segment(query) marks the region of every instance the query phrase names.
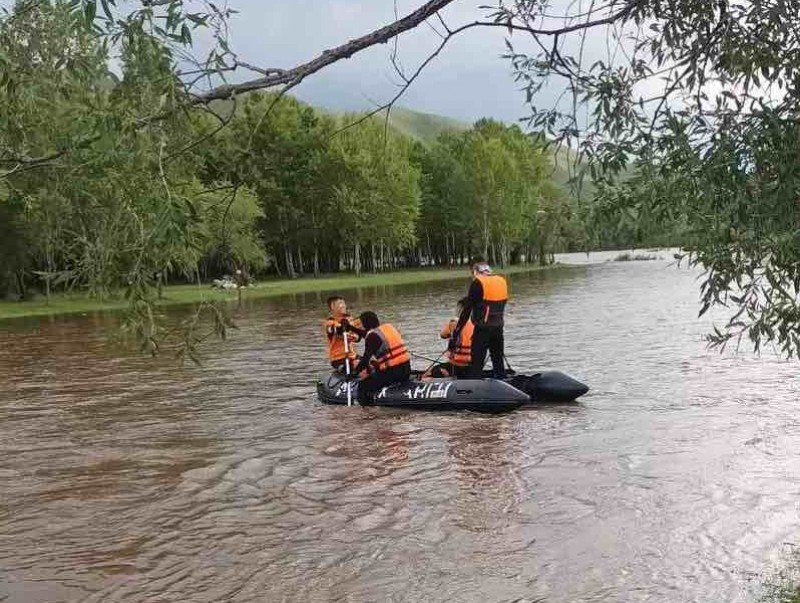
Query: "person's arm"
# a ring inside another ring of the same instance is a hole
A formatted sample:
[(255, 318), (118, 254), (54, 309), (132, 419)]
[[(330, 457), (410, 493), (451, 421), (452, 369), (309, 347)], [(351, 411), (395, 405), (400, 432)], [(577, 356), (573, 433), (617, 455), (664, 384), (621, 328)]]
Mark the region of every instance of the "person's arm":
[(342, 320), (341, 333), (345, 331), (349, 332), (349, 341), (353, 343), (359, 343), (366, 335), (367, 331), (361, 328), (361, 324), (358, 318), (352, 320), (345, 316)]
[(347, 330), (348, 330), (358, 336), (357, 342), (366, 337), (367, 333), (367, 330), (363, 329), (359, 320), (355, 319), (352, 321), (348, 321), (348, 325)]
[(360, 360), (359, 364), (355, 367), (353, 371), (356, 375), (369, 366), (369, 361), (379, 349), (382, 343), (381, 338), (375, 333), (369, 333), (365, 339), (365, 347), (364, 352)]
[(329, 320), (327, 320), (324, 322), (326, 335), (329, 341), (342, 334), (341, 326), (337, 327), (335, 323)]
[(449, 339), (451, 336), (456, 326), (458, 321), (454, 319), (447, 322), (440, 332), (440, 339)]
[(483, 298), (483, 291), (482, 286), (479, 280), (474, 279), (470, 286), (467, 297), (467, 301), (457, 323), (455, 331), (459, 331), (471, 316), (473, 306), (479, 303)]

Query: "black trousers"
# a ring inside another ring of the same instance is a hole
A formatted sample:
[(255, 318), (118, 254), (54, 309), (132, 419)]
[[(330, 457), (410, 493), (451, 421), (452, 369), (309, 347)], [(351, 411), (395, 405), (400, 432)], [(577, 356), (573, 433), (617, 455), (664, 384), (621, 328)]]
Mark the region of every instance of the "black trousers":
[(368, 404), (371, 400), (372, 395), (383, 387), (396, 383), (407, 381), (410, 379), (411, 369), (409, 362), (381, 371), (375, 372), (366, 377), (359, 382), (358, 393), (358, 399), (360, 404)]
[(483, 375), (483, 368), (488, 350), (492, 363), (492, 370), (494, 378), (502, 378), (506, 376), (504, 364), (504, 339), (502, 326), (476, 325), (472, 336), (471, 353), (471, 377), (480, 379)]
[(430, 376), (434, 378), (450, 377), (463, 378), (468, 378), (471, 373), (471, 366), (464, 366), (454, 365), (450, 363), (437, 363), (430, 369)]

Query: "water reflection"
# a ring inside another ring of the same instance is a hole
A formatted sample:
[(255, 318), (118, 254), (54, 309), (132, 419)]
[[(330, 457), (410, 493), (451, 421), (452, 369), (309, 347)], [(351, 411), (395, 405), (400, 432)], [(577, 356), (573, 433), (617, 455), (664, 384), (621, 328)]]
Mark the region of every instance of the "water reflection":
[(496, 421), (490, 418), (486, 420), (475, 419), (452, 425), (443, 434), (446, 439), (452, 468), (456, 478), (458, 493), (454, 499), (453, 520), (458, 527), (473, 532), (480, 532), (501, 527), (508, 522), (507, 515), (515, 512), (520, 498), (528, 498), (515, 474), (515, 457), (520, 454), (513, 439), (513, 432), (509, 423)]

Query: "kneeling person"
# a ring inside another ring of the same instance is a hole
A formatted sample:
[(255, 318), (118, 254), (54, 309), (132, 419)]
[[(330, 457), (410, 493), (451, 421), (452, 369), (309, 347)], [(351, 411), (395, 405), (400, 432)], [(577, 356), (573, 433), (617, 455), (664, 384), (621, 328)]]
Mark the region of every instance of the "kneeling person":
[(410, 355), (399, 332), (395, 327), (388, 323), (381, 324), (375, 312), (368, 311), (361, 314), (359, 319), (364, 331), (364, 354), (355, 369), (357, 375), (366, 373), (359, 385), (359, 403), (369, 403), (371, 395), (385, 386), (409, 380), (411, 371), (410, 366)]
[[(461, 328), (457, 328), (459, 320), (453, 319), (444, 325), (440, 333), (440, 338), (449, 340), (447, 353), (449, 362), (436, 364), (429, 372), (427, 376), (438, 377), (446, 377), (453, 376), (459, 378), (467, 378), (471, 376), (471, 349), (474, 325), (471, 319), (467, 319)], [(458, 301), (456, 315), (461, 316), (468, 301), (466, 297)]]

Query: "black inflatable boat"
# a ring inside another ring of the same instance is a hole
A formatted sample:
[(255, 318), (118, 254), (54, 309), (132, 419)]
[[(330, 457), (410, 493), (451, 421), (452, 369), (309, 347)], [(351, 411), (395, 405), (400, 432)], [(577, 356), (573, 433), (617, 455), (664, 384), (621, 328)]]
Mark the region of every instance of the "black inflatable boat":
[[(431, 379), (419, 380), (420, 372), (415, 371), (410, 381), (382, 388), (368, 401), (370, 405), (400, 407), (424, 410), (469, 410), (481, 412), (505, 412), (533, 402), (566, 402), (574, 400), (587, 392), (589, 388), (584, 384), (559, 371), (547, 371), (527, 375), (511, 373), (505, 380), (492, 379), (488, 371), (484, 379)], [(347, 404), (348, 394), (348, 385), (341, 373), (332, 373), (318, 381), (317, 390), (320, 401), (329, 404)], [(351, 399), (355, 404), (358, 397), (358, 382), (349, 383)]]
[(589, 391), (589, 387), (566, 374), (558, 371), (546, 371), (535, 373), (531, 375), (516, 374), (511, 371), (505, 381), (514, 387), (527, 394), (532, 402), (572, 402)]
[[(530, 401), (529, 395), (503, 381), (494, 379), (457, 380), (445, 378), (421, 380), (413, 378), (411, 380), (382, 388), (366, 403), (370, 405), (396, 407), (424, 410), (468, 410), (480, 412), (497, 413), (513, 410)], [(322, 402), (329, 404), (347, 404), (348, 394), (348, 384), (341, 373), (333, 373), (319, 380), (317, 387), (318, 396)], [(349, 384), (353, 403), (357, 405), (358, 391), (358, 383), (354, 381)]]

